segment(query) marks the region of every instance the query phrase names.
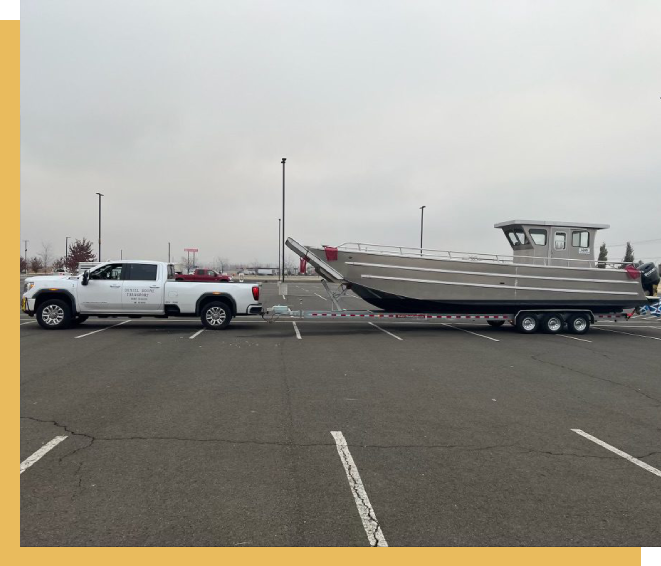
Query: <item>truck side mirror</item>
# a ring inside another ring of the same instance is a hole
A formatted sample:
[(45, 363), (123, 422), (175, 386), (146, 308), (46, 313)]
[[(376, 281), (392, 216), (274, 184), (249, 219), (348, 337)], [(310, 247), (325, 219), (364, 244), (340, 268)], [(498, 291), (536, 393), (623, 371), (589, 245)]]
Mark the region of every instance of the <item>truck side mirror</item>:
[(84, 285), (88, 285), (89, 279), (89, 271), (85, 270), (83, 274), (81, 284)]

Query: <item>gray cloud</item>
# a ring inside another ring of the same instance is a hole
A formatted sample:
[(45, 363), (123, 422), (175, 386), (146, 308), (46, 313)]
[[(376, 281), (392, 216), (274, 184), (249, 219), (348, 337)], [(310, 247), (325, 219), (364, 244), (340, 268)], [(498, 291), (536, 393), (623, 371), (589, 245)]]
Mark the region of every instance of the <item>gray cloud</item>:
[[(236, 261), (276, 262), (282, 157), (287, 156), (287, 233), (307, 243), (361, 241), (415, 246), (419, 237), (419, 205), (426, 204), (425, 243), (428, 247), (508, 253), (504, 237), (492, 228), (494, 222), (518, 217), (611, 223), (612, 228), (601, 235), (611, 244), (658, 238), (661, 111), (659, 80), (661, 6), (656, 2), (382, 2), (59, 1), (25, 0), (22, 6), (22, 237), (34, 242), (49, 241), (63, 254), (64, 236), (97, 238), (97, 191), (104, 193), (104, 257), (164, 258), (169, 240), (177, 258), (186, 246), (198, 246), (203, 260), (220, 255)], [(661, 241), (636, 246), (638, 254), (661, 259)]]

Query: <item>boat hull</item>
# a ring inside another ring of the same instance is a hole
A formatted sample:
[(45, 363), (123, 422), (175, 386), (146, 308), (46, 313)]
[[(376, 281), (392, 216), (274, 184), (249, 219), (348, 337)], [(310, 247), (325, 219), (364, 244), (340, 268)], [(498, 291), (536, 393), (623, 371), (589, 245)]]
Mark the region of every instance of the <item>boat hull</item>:
[(616, 312), (646, 304), (647, 300), (639, 281), (631, 279), (624, 270), (515, 264), (465, 259), (448, 259), (338, 250), (336, 259), (327, 259), (323, 249), (310, 248), (311, 252), (326, 260), (344, 279), (358, 296), (378, 308), (394, 312), (490, 313), (514, 313), (524, 309), (538, 310), (553, 309), (587, 309), (597, 313)]

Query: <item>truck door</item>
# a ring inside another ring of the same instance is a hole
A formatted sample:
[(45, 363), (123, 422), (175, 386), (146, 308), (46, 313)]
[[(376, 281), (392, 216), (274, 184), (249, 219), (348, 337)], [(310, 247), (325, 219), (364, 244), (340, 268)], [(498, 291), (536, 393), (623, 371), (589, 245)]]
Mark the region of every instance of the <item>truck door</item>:
[(564, 229), (553, 229), (553, 236), (551, 252), (552, 265), (565, 266), (569, 265), (569, 252), (568, 231)]
[(121, 312), (122, 306), (122, 289), (124, 273), (124, 264), (118, 263), (114, 263), (105, 265), (98, 269), (91, 271), (89, 276), (88, 285), (78, 285), (78, 301), (81, 313), (111, 313), (116, 314)]
[(122, 300), (123, 304), (123, 313), (152, 314), (163, 311), (163, 298), (165, 273), (159, 279), (159, 264), (152, 264), (131, 263), (126, 265), (126, 271), (123, 284)]

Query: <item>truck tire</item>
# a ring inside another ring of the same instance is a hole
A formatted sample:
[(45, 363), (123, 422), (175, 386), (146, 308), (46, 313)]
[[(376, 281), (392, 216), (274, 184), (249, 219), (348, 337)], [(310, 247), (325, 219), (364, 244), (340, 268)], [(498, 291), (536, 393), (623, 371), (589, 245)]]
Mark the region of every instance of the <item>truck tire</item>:
[(72, 327), (73, 325), (77, 325), (81, 323), (86, 321), (89, 317), (89, 315), (78, 315), (72, 319), (71, 323)]
[(205, 328), (212, 330), (219, 330), (227, 328), (231, 319), (231, 311), (225, 302), (215, 301), (206, 304), (202, 309), (201, 314), (201, 320)]
[(519, 332), (526, 334), (530, 334), (534, 333), (538, 330), (539, 326), (539, 321), (537, 317), (533, 314), (529, 313), (523, 313), (516, 317), (516, 327)]
[(58, 299), (47, 299), (40, 304), (36, 311), (36, 316), (38, 324), (43, 328), (49, 330), (53, 330), (67, 328), (71, 323), (72, 317), (70, 307), (66, 302)]
[(562, 331), (564, 325), (564, 321), (560, 315), (554, 313), (550, 313), (545, 315), (542, 319), (541, 324), (541, 328), (544, 333), (551, 334), (556, 334)]
[(505, 321), (499, 320), (487, 320), (488, 325), (489, 325), (492, 327), (500, 327), (504, 325)]
[(577, 314), (570, 317), (567, 322), (569, 332), (575, 334), (585, 334), (589, 331), (590, 325), (590, 319), (588, 315), (582, 314)]

